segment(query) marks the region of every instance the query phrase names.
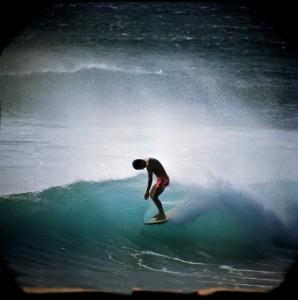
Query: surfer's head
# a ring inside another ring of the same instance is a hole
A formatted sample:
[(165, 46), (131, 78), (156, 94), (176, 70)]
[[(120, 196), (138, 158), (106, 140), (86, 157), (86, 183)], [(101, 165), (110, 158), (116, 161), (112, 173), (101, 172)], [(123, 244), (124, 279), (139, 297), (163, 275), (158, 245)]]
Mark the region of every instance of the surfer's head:
[(146, 166), (146, 161), (142, 159), (137, 159), (133, 161), (132, 164), (133, 168), (137, 170), (144, 169)]

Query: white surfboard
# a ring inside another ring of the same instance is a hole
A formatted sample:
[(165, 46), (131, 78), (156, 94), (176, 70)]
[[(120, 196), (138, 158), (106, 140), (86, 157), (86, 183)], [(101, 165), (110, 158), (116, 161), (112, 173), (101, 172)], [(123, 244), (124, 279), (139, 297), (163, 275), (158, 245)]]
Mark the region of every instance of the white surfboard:
[(163, 219), (159, 219), (159, 220), (153, 217), (148, 220), (143, 223), (147, 225), (158, 224), (163, 223), (168, 221), (168, 218)]
[(166, 217), (165, 219), (161, 219), (157, 220), (155, 217), (153, 217), (143, 223), (146, 225), (148, 225), (159, 224), (167, 222), (173, 215), (175, 211), (175, 208), (173, 208), (165, 212)]

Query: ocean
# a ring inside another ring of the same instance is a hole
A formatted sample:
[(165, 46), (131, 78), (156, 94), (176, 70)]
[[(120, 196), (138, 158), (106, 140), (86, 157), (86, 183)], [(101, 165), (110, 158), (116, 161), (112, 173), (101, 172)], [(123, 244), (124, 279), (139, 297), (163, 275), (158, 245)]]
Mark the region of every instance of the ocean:
[[(4, 50), (0, 59), (1, 121), (0, 138), (0, 254), (16, 275), (17, 283), (23, 287), (80, 287), (128, 293), (134, 287), (150, 290), (169, 289), (189, 291), (207, 287), (262, 288), (269, 289), (279, 286), (295, 258), (298, 245), (298, 154), (298, 59), (290, 44), (275, 32), (273, 24), (264, 20), (244, 3), (202, 2), (126, 2), (54, 3), (48, 6), (23, 29)], [(153, 202), (143, 198), (147, 183), (146, 172), (133, 170), (131, 163), (135, 158), (159, 158), (171, 179), (171, 184), (160, 197), (166, 210), (176, 207), (176, 212), (168, 222), (161, 225), (144, 225), (144, 221), (157, 212)]]

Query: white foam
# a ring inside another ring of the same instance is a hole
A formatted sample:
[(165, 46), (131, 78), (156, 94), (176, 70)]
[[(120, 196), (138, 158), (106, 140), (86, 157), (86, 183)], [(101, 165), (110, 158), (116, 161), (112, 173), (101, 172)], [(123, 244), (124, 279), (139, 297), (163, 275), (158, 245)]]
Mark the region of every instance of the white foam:
[[(1, 193), (7, 193), (42, 189), (52, 185), (66, 184), (78, 180), (103, 180), (128, 178), (141, 173), (132, 169), (131, 161), (136, 158), (157, 157), (165, 167), (173, 183), (178, 182), (188, 186), (194, 185), (209, 186), (222, 181), (243, 188), (252, 182), (262, 182), (279, 179), (290, 180), (298, 180), (297, 164), (298, 136), (297, 131), (288, 131), (267, 128), (256, 112), (243, 103), (239, 106), (230, 104), (228, 95), (217, 83), (217, 74), (208, 67), (208, 62), (190, 56), (186, 57), (170, 52), (167, 57), (160, 55), (144, 55), (136, 58), (129, 56), (109, 58), (107, 54), (99, 56), (82, 49), (62, 51), (29, 49), (23, 51), (6, 51), (0, 61), (2, 74), (32, 74), (36, 71), (40, 76), (44, 72), (54, 72), (50, 79), (42, 76), (31, 78), (5, 78), (5, 90), (1, 137)], [(91, 69), (109, 71), (104, 77), (88, 73), (78, 76), (55, 76), (56, 73), (78, 72)], [(127, 73), (142, 74), (158, 74), (158, 76), (130, 78)], [(15, 140), (15, 145), (8, 144), (7, 140)], [(25, 121), (27, 115), (31, 122)], [(18, 113), (25, 117), (19, 118)]]
[(164, 258), (171, 260), (177, 261), (183, 263), (193, 265), (205, 265), (205, 263), (189, 261), (181, 259), (177, 257), (173, 257), (158, 253), (157, 253), (153, 251), (142, 251), (138, 253), (133, 254), (135, 255), (132, 255), (135, 256), (135, 257), (148, 255), (152, 256), (156, 256)]

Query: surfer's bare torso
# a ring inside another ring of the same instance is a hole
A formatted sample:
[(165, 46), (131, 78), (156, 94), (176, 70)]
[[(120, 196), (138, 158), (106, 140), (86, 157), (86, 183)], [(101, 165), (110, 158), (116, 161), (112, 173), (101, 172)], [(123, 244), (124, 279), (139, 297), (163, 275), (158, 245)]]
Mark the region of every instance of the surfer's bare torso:
[(152, 158), (148, 158), (146, 161), (146, 168), (149, 174), (153, 174), (152, 173), (157, 177), (168, 177), (168, 176), (165, 170), (160, 162), (156, 159)]

